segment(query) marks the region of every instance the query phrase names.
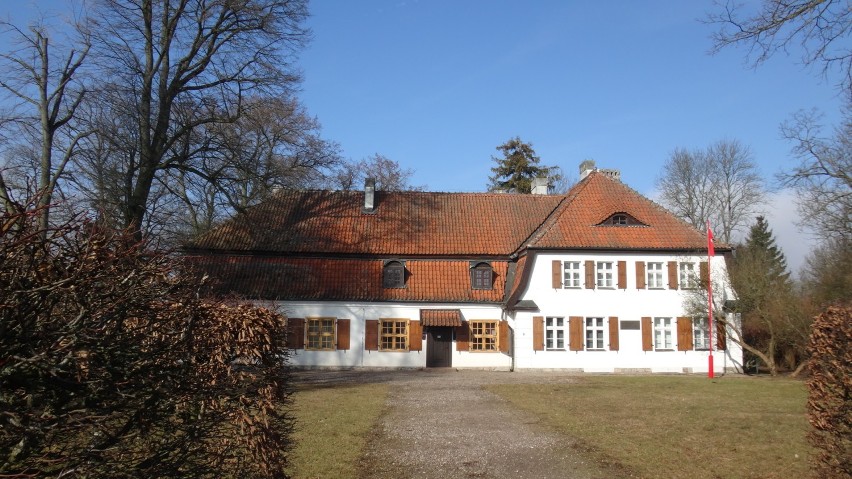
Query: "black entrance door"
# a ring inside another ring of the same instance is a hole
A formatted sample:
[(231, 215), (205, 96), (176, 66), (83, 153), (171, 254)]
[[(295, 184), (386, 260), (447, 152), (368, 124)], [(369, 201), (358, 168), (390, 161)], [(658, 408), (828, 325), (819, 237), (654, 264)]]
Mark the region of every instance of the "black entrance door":
[(427, 367), (450, 367), (452, 360), (451, 350), (452, 340), (452, 327), (427, 327)]

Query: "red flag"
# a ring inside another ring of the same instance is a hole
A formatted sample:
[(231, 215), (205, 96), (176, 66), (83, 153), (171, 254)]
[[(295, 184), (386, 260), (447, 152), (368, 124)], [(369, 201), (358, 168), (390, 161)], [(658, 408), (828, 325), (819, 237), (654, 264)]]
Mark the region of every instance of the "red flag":
[(709, 226), (709, 221), (708, 224), (707, 230), (708, 252), (708, 256), (712, 257), (715, 255), (714, 242), (714, 237), (712, 231)]

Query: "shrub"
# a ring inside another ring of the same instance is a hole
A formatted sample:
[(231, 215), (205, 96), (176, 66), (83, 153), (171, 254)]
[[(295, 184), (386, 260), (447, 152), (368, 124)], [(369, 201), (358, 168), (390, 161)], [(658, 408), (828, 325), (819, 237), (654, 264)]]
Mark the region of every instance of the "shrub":
[(33, 210), (0, 214), (0, 471), (7, 477), (283, 477), (292, 423), (284, 407), (289, 399), (283, 317), (266, 310), (238, 303), (198, 299), (199, 281), (181, 272), (177, 261), (134, 241), (132, 235), (108, 230), (92, 222), (75, 220), (46, 232), (38, 230)]
[(815, 470), (817, 477), (852, 477), (852, 310), (848, 307), (831, 307), (815, 319), (810, 340), (809, 353), (811, 357), (809, 365), (811, 376), (808, 382), (808, 419), (813, 428), (808, 438), (818, 451)]

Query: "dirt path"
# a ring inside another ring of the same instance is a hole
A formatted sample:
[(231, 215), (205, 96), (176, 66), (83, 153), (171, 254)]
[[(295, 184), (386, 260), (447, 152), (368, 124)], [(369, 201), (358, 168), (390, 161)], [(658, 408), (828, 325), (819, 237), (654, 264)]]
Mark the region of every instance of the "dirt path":
[(516, 409), (499, 397), (481, 388), (485, 384), (509, 383), (572, 382), (574, 378), (556, 373), (525, 373), (434, 371), (383, 373), (381, 379), (392, 384), (385, 413), (363, 460), (360, 474), (363, 479), (418, 478), (430, 479), (485, 478), (539, 479), (602, 478), (620, 477), (588, 461), (577, 449), (570, 439), (554, 433), (539, 424), (536, 418)]

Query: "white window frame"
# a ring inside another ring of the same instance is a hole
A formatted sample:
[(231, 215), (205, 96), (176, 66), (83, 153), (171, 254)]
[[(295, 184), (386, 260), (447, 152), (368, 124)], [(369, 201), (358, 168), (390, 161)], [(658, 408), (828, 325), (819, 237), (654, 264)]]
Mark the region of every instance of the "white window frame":
[(649, 289), (664, 289), (666, 286), (664, 272), (664, 262), (648, 262), (646, 265), (647, 287)]
[(596, 263), (596, 285), (598, 288), (609, 289), (613, 289), (614, 285), (613, 280), (614, 262), (610, 261), (601, 261)]
[(693, 338), (693, 346), (694, 350), (709, 350), (710, 348), (709, 333), (708, 318), (696, 317), (692, 318)]
[[(545, 350), (557, 350), (562, 351), (567, 349), (568, 333), (568, 322), (565, 317), (548, 316), (545, 320)], [(559, 344), (561, 340), (561, 345)]]
[(653, 317), (654, 350), (673, 350), (675, 346), (674, 343), (674, 318), (670, 317)]
[(582, 278), (581, 271), (582, 265), (580, 261), (563, 261), (563, 288), (582, 288)]
[(586, 350), (605, 350), (605, 334), (604, 329), (605, 322), (603, 317), (587, 317), (584, 319), (585, 345)]
[(696, 264), (693, 262), (680, 262), (678, 270), (679, 274), (679, 285), (681, 289), (694, 289), (698, 288), (698, 273), (696, 269)]

